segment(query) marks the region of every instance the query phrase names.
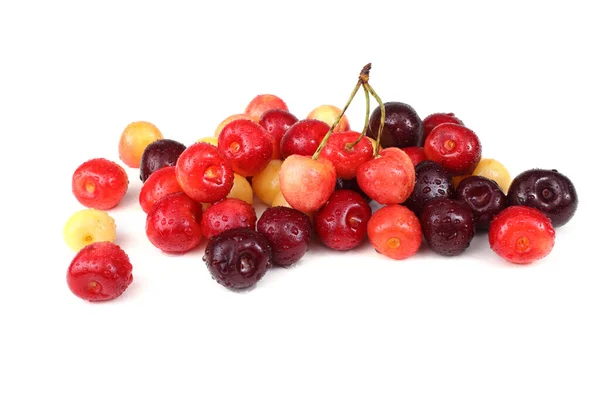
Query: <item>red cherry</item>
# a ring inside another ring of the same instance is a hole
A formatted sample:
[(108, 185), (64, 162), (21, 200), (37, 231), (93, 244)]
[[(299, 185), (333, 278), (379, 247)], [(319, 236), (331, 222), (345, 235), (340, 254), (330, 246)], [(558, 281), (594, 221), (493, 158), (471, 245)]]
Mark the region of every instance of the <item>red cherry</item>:
[(235, 198), (227, 198), (210, 206), (206, 209), (202, 217), (201, 225), (203, 235), (208, 239), (227, 230), (237, 228), (249, 228), (254, 229), (256, 224), (257, 218), (254, 208), (246, 202)]
[(357, 247), (364, 239), (367, 233), (367, 226), (371, 213), (371, 209), (365, 199), (359, 194), (351, 190), (339, 190), (334, 192), (324, 206), (317, 211), (314, 215), (315, 230), (324, 245), (335, 250), (348, 250)]
[(421, 162), (426, 160), (425, 152), (423, 147), (407, 147), (402, 149), (409, 157), (415, 167)]
[(284, 159), (293, 154), (308, 156), (312, 156), (314, 154), (322, 140), (330, 128), (326, 123), (318, 120), (306, 119), (297, 122), (286, 131), (281, 140), (280, 146), (281, 154)]
[(555, 231), (549, 218), (537, 209), (525, 206), (512, 206), (503, 210), (492, 219), (489, 230), (489, 243), (493, 251), (509, 262), (516, 264), (526, 264), (531, 263), (544, 257), (550, 253), (554, 245), (555, 239)]
[(286, 104), (282, 99), (275, 95), (271, 94), (261, 94), (253, 98), (247, 106), (245, 110), (245, 114), (249, 116), (252, 121), (258, 122), (263, 114), (267, 111), (273, 109), (280, 109), (288, 111), (288, 108)]
[(85, 300), (92, 301), (101, 301), (110, 300), (119, 297), (127, 288), (133, 280), (131, 263), (127, 254), (117, 245), (110, 242), (95, 242), (81, 249), (72, 261), (67, 272), (67, 284), (72, 293)]
[(176, 174), (179, 185), (186, 194), (197, 202), (209, 203), (213, 203), (226, 197), (233, 186), (234, 176), (233, 171), (224, 155), (214, 146), (203, 142), (199, 142), (188, 147), (180, 156), (176, 165)]
[(229, 161), (233, 171), (245, 177), (252, 176), (263, 170), (272, 158), (274, 145), (272, 136), (268, 134), (265, 129), (253, 121), (242, 119), (238, 119), (227, 124), (222, 130), (218, 138), (218, 148)]
[(284, 160), (279, 173), (280, 186), (282, 194), (285, 199), (290, 205), (293, 208), (306, 213), (314, 211), (323, 206), (333, 192), (335, 187), (336, 179), (335, 168), (329, 160), (325, 159), (314, 160), (310, 157), (298, 155), (292, 155)]
[(425, 142), (424, 150), (427, 158), (442, 165), (453, 175), (468, 175), (472, 173), (481, 159), (481, 145), (478, 137), (473, 131), (461, 125), (449, 123), (444, 123), (434, 128)]
[(419, 220), (413, 212), (404, 206), (395, 204), (383, 207), (374, 212), (368, 223), (367, 231), (369, 239), (374, 247), (378, 252), (391, 258), (401, 260), (409, 257), (415, 254), (418, 250), (422, 242), (422, 232)]
[(72, 191), (77, 200), (86, 207), (101, 210), (108, 210), (116, 207), (127, 192), (129, 182), (128, 177), (125, 171), (121, 166), (114, 162), (103, 158), (95, 158), (87, 161), (80, 165), (75, 171), (72, 177)]
[(282, 159), (280, 148), (281, 140), (286, 131), (294, 124), (298, 122), (298, 118), (287, 111), (279, 109), (273, 109), (265, 112), (258, 123), (274, 138), (274, 149), (272, 159)]
[(360, 187), (367, 196), (381, 204), (396, 204), (403, 203), (410, 195), (415, 185), (415, 170), (411, 160), (403, 150), (394, 147), (390, 147), (380, 151), (379, 157), (370, 160), (360, 165), (357, 171), (357, 180)]
[(353, 143), (360, 137), (360, 133), (350, 131), (346, 132), (333, 133), (329, 138), (325, 146), (320, 153), (319, 158), (325, 158), (331, 161), (335, 167), (338, 178), (349, 179), (354, 178), (358, 167), (365, 162), (373, 158), (373, 146), (366, 135), (350, 149), (347, 145)]
[(181, 192), (182, 190), (176, 178), (176, 170), (174, 166), (169, 167), (164, 167), (152, 173), (145, 182), (142, 187), (139, 196), (139, 202), (144, 212), (148, 213), (153, 205), (160, 199), (165, 196), (172, 193)]
[(423, 124), (424, 134), (423, 141), (425, 141), (428, 136), (434, 128), (443, 123), (452, 123), (460, 125), (464, 125), (462, 121), (456, 117), (453, 113), (435, 113), (428, 116), (423, 120)]
[(157, 201), (148, 213), (146, 221), (146, 235), (152, 244), (163, 251), (171, 253), (184, 253), (198, 246), (202, 237), (202, 233), (200, 224), (202, 216), (202, 206), (189, 197), (185, 193), (177, 192), (166, 196)]

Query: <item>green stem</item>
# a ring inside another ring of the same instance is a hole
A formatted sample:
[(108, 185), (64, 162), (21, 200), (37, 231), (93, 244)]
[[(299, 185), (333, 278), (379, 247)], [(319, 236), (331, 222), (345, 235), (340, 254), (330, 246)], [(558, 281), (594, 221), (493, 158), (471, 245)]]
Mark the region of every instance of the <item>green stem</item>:
[(381, 112), (381, 118), (376, 141), (375, 157), (379, 154), (380, 144), (380, 140), (384, 125), (385, 121), (385, 107), (381, 99), (374, 90), (370, 84), (367, 81), (364, 85), (369, 92), (377, 101), (379, 105)]
[(369, 123), (370, 111), (370, 95), (368, 90), (363, 83), (363, 87), (365, 95), (366, 103), (366, 111), (365, 122), (363, 130), (360, 135), (355, 141), (350, 143), (346, 143), (346, 147), (345, 145), (346, 150), (350, 150), (363, 139), (367, 131)]

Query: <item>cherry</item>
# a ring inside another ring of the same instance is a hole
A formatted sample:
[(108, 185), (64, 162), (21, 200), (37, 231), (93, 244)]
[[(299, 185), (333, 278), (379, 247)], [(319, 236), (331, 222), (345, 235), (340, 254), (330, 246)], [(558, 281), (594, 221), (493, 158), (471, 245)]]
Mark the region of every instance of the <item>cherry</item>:
[(140, 191), (139, 200), (140, 205), (145, 213), (148, 213), (151, 208), (158, 200), (167, 195), (172, 193), (181, 192), (182, 190), (176, 178), (176, 167), (165, 167), (153, 173), (143, 185)]
[(211, 238), (207, 244), (203, 258), (213, 278), (220, 284), (230, 289), (243, 289), (255, 285), (265, 274), (271, 265), (271, 251), (268, 239), (264, 235), (249, 228), (237, 228), (228, 230)]
[(511, 183), (511, 177), (509, 172), (505, 166), (497, 160), (493, 159), (481, 159), (477, 166), (472, 173), (473, 176), (481, 176), (489, 179), (495, 181), (505, 194), (508, 190)]
[(454, 188), (452, 184), (452, 179), (449, 173), (440, 164), (427, 160), (418, 164), (415, 169), (415, 185), (413, 191), (405, 202), (404, 205), (413, 211), (416, 215), (420, 215), (422, 209), (429, 200), (440, 197), (451, 197), (454, 193)]
[(369, 239), (376, 251), (391, 258), (399, 260), (405, 259), (415, 254), (418, 250), (422, 242), (422, 232), (419, 220), (413, 212), (404, 206), (398, 205), (389, 205), (381, 208), (374, 212), (368, 223), (367, 230)]
[(233, 171), (243, 176), (252, 176), (263, 170), (272, 158), (273, 152), (273, 137), (269, 135), (265, 129), (255, 122), (243, 119), (238, 119), (227, 124), (222, 130), (218, 138), (218, 148), (229, 161)]
[(281, 168), (282, 162), (281, 160), (271, 160), (267, 166), (259, 173), (252, 177), (252, 187), (257, 197), (266, 205), (272, 205), (274, 199), (277, 194), (280, 193), (279, 172)]
[(184, 253), (189, 251), (198, 246), (202, 237), (202, 232), (200, 224), (202, 216), (202, 206), (182, 192), (176, 192), (168, 195), (162, 198), (155, 203), (147, 214), (146, 223), (146, 234), (151, 243), (156, 247), (165, 252), (172, 253)]
[(143, 152), (140, 165), (140, 178), (144, 183), (152, 173), (162, 168), (169, 166), (175, 166), (180, 155), (186, 148), (186, 146), (179, 142), (169, 139), (159, 139), (149, 144)]
[(72, 191), (77, 200), (86, 207), (102, 210), (108, 210), (116, 207), (125, 195), (127, 191), (129, 183), (128, 177), (125, 171), (121, 166), (114, 162), (103, 158), (96, 158), (87, 161), (80, 165), (75, 171), (72, 177)]
[(357, 180), (360, 187), (369, 197), (381, 204), (394, 204), (403, 203), (409, 196), (413, 190), (415, 183), (415, 170), (411, 160), (401, 149), (390, 147), (382, 150), (377, 158), (372, 159), (360, 165), (357, 171)]
[(465, 202), (466, 205), (470, 207), (474, 214), (477, 229), (483, 230), (487, 230), (493, 217), (507, 207), (507, 201), (506, 196), (500, 187), (496, 182), (481, 176), (471, 176), (464, 179), (458, 186), (456, 192), (456, 198)]
[(356, 178), (348, 179), (337, 178), (336, 181), (335, 190), (345, 189), (354, 191), (361, 195), (369, 204), (372, 199), (368, 197), (360, 187)]
[(475, 234), (475, 219), (472, 210), (466, 205), (459, 201), (442, 197), (433, 199), (427, 202), (422, 210), (420, 218), (424, 236), (430, 247), (437, 253), (447, 256), (454, 256), (463, 253), (469, 246)]
[(264, 113), (272, 109), (280, 109), (288, 112), (288, 108), (285, 102), (280, 98), (274, 95), (270, 94), (260, 94), (251, 100), (247, 106), (245, 110), (245, 114), (249, 116), (252, 121), (258, 122)]
[(258, 221), (257, 226), (257, 231), (261, 233), (268, 239), (271, 246), (273, 264), (283, 266), (288, 266), (293, 264), (300, 260), (307, 251), (311, 236), (311, 225), (309, 217), (305, 214), (297, 210), (287, 207), (279, 206), (277, 207), (270, 207), (265, 210)]
[(421, 162), (426, 160), (425, 152), (423, 147), (418, 147), (415, 146), (411, 147), (406, 147), (401, 149), (408, 155), (412, 162), (415, 167)]
[(282, 158), (280, 147), (282, 137), (289, 128), (298, 121), (297, 117), (287, 111), (279, 109), (273, 109), (265, 112), (261, 117), (259, 123), (273, 138), (274, 142), (274, 149), (272, 159), (278, 159)]
[(315, 160), (309, 157), (298, 155), (291, 155), (284, 160), (279, 173), (279, 179), (281, 191), (284, 197), (291, 206), (293, 208), (306, 213), (316, 210), (324, 205), (334, 190), (336, 179), (335, 169), (332, 163), (326, 159), (321, 159)]
[(572, 182), (569, 178), (555, 170), (536, 169), (532, 169), (523, 172), (516, 176), (509, 188), (507, 196), (509, 205), (523, 205), (535, 208), (541, 211), (550, 218), (555, 228), (562, 226), (569, 222), (574, 215), (578, 205), (578, 195)]
[(453, 113), (435, 113), (427, 116), (423, 121), (423, 130), (424, 132), (423, 139), (424, 142), (428, 136), (434, 128), (443, 123), (452, 123), (460, 125), (464, 125), (462, 121), (456, 117)]
[(332, 134), (320, 153), (319, 157), (329, 159), (335, 167), (337, 176), (344, 179), (349, 179), (354, 178), (358, 167), (365, 162), (373, 158), (373, 148), (370, 141), (364, 136), (357, 132), (348, 131), (350, 132), (341, 132)]
[(134, 168), (139, 168), (140, 166), (142, 155), (148, 145), (155, 141), (163, 138), (163, 136), (159, 129), (152, 123), (144, 121), (137, 121), (128, 124), (122, 133), (119, 142), (118, 150), (120, 159), (128, 166)]
[[(314, 119), (319, 120), (324, 122), (331, 127), (341, 113), (342, 110), (336, 106), (332, 105), (321, 105), (312, 110), (308, 115), (306, 119)], [(333, 132), (344, 132), (350, 130), (350, 125), (348, 119), (345, 115), (342, 115), (338, 124), (334, 127)]]
[(340, 190), (334, 192), (324, 206), (317, 211), (314, 215), (315, 230), (323, 244), (328, 247), (335, 250), (349, 250), (358, 246), (364, 239), (367, 233), (367, 225), (372, 211), (364, 198), (356, 192), (349, 190)]
[(81, 298), (93, 302), (111, 300), (120, 296), (133, 281), (132, 265), (128, 256), (118, 245), (106, 241), (93, 243), (81, 249), (72, 261), (67, 271), (67, 284), (72, 293)]
[(473, 131), (461, 125), (449, 123), (444, 123), (434, 128), (425, 142), (424, 148), (426, 157), (431, 160), (443, 165), (452, 175), (466, 175), (472, 173), (481, 159), (481, 145), (478, 137)]
[(184, 192), (193, 199), (198, 202), (209, 203), (213, 203), (226, 197), (233, 187), (234, 173), (224, 155), (215, 147), (207, 143), (200, 142), (189, 146), (180, 156), (176, 165), (176, 174), (178, 183)]
[(554, 245), (555, 237), (555, 231), (549, 218), (537, 209), (525, 206), (510, 206), (494, 217), (489, 227), (489, 243), (493, 251), (509, 262), (517, 264), (527, 264), (543, 258), (550, 253)]
[(231, 122), (240, 119), (252, 120), (249, 115), (243, 114), (234, 114), (229, 116), (219, 123), (219, 124), (215, 130), (214, 135), (213, 135), (216, 140), (224, 127)]
[(312, 156), (325, 136), (328, 132), (330, 127), (322, 121), (305, 119), (299, 121), (293, 125), (286, 131), (281, 140), (280, 145), (281, 156), (285, 159), (293, 154), (308, 156)]
[(201, 221), (202, 234), (209, 239), (213, 236), (230, 229), (237, 228), (249, 228), (254, 229), (256, 224), (257, 217), (254, 209), (251, 205), (244, 201), (232, 198), (227, 198), (208, 207), (203, 214)]
[[(423, 138), (423, 124), (420, 118), (414, 109), (410, 105), (399, 102), (384, 102), (385, 112), (385, 121), (380, 141), (381, 146), (385, 148), (390, 147), (396, 147), (401, 148), (415, 146), (421, 146)], [(379, 105), (373, 112), (370, 118), (368, 135), (376, 140), (380, 125), (381, 117), (381, 108)]]

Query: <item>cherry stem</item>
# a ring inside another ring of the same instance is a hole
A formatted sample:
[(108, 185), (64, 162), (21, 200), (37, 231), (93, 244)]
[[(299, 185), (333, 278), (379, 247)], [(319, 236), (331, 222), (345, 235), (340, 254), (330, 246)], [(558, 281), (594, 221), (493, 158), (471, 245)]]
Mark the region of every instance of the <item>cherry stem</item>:
[(322, 150), (326, 145), (332, 133), (335, 128), (339, 123), (341, 119), (344, 115), (359, 89), (363, 85), (368, 85), (369, 74), (371, 67), (370, 63), (363, 67), (359, 76), (358, 81), (349, 98), (347, 102), (342, 110), (340, 114), (331, 126), (327, 133), (322, 140), (312, 157), (313, 160), (317, 160)]
[(369, 83), (365, 81), (364, 85), (369, 92), (377, 101), (379, 105), (381, 112), (381, 117), (380, 124), (376, 141), (376, 145), (374, 153), (375, 157), (379, 154), (380, 146), (380, 140), (384, 125), (385, 121), (385, 107), (381, 99)]
[(345, 145), (346, 150), (350, 150), (363, 139), (367, 131), (369, 123), (370, 111), (370, 95), (368, 90), (363, 83), (362, 85), (364, 90), (366, 102), (366, 111), (365, 122), (363, 130), (360, 135), (355, 141), (350, 143), (346, 143), (346, 147)]

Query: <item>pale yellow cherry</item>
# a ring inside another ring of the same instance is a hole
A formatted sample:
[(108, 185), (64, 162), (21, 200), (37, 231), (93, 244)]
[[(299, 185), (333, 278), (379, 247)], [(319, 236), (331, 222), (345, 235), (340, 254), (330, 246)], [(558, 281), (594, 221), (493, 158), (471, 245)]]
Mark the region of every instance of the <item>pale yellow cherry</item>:
[(134, 168), (139, 168), (142, 156), (147, 146), (151, 143), (157, 140), (163, 139), (163, 135), (157, 127), (151, 123), (146, 121), (137, 121), (129, 124), (122, 133), (120, 138), (118, 150), (120, 159), (128, 166)]
[(199, 142), (204, 142), (212, 145), (216, 147), (218, 146), (218, 139), (215, 137), (204, 137), (196, 141)]
[(471, 175), (485, 177), (494, 181), (500, 186), (504, 193), (508, 193), (507, 192), (510, 186), (512, 180), (509, 172), (505, 166), (498, 161), (494, 159), (481, 159), (477, 166)]
[(234, 172), (234, 180), (232, 188), (226, 198), (235, 198), (246, 202), (252, 205), (253, 203), (253, 191), (252, 187), (246, 178)]
[(116, 238), (116, 225), (114, 220), (107, 212), (93, 209), (85, 209), (75, 212), (67, 221), (63, 230), (63, 236), (66, 243), (69, 247), (75, 251), (79, 251), (86, 246), (93, 243), (105, 241), (114, 242)]
[(224, 127), (226, 125), (231, 122), (235, 120), (242, 119), (251, 120), (250, 116), (246, 114), (233, 114), (224, 119), (217, 127), (214, 134), (214, 137), (217, 138)]
[[(338, 107), (333, 105), (321, 105), (312, 110), (308, 115), (306, 119), (314, 119), (322, 121), (326, 123), (330, 126), (335, 122), (341, 113), (342, 110)], [(334, 132), (344, 132), (350, 130), (350, 124), (345, 114), (340, 120), (337, 126), (334, 128)]]
[(252, 187), (257, 197), (266, 205), (271, 205), (277, 194), (280, 193), (279, 174), (283, 160), (271, 160), (266, 167), (252, 178)]

